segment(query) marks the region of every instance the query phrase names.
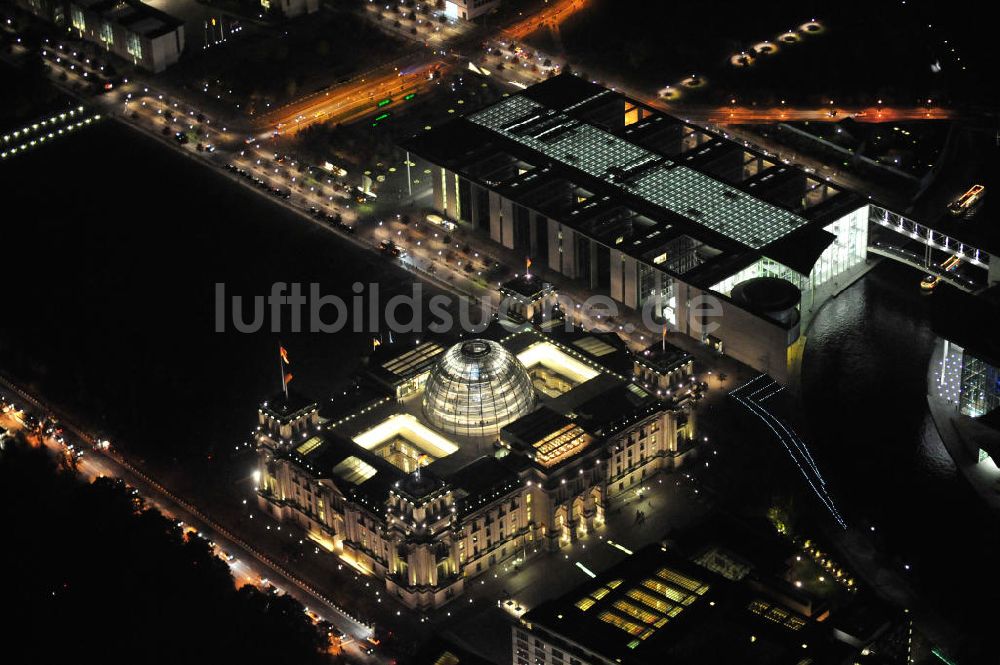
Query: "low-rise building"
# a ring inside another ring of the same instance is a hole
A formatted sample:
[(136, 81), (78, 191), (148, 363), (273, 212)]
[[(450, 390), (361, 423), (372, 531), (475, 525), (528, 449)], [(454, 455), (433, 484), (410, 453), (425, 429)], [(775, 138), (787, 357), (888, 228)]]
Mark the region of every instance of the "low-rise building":
[[(782, 665), (850, 663), (885, 630), (871, 630), (863, 639), (846, 640), (830, 628), (827, 610), (818, 612), (795, 601), (782, 588), (781, 580), (766, 579), (754, 572), (754, 565), (729, 552), (713, 547), (692, 558), (685, 557), (675, 546), (650, 545), (628, 556), (624, 561), (556, 598), (544, 602), (522, 614), (512, 629), (512, 665), (650, 665), (664, 663), (729, 663)], [(857, 610), (861, 604), (849, 598), (847, 607)], [(880, 662), (901, 662), (887, 659)]]
[(83, 38), (98, 44), (107, 50), (148, 71), (160, 72), (178, 61), (185, 47), (185, 35), (184, 22), (137, 0), (68, 0), (69, 27)]

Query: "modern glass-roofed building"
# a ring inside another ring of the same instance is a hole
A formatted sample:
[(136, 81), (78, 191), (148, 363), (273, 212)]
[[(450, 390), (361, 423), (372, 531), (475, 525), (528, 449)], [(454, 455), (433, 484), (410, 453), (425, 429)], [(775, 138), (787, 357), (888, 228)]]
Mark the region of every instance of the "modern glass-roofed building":
[[(500, 244), (534, 258), (532, 262), (580, 283), (595, 293), (608, 295), (629, 309), (649, 308), (658, 318), (780, 379), (786, 376), (789, 350), (798, 338), (800, 316), (809, 314), (826, 285), (866, 260), (870, 206), (861, 197), (837, 189), (824, 180), (743, 145), (654, 110), (613, 91), (570, 75), (561, 75), (411, 138), (404, 147), (432, 164), (434, 207), (455, 220), (467, 223)], [(781, 278), (802, 291), (794, 316), (769, 311), (766, 304), (731, 298), (735, 285), (757, 277)], [(711, 323), (697, 305), (702, 294), (717, 295), (724, 312)]]

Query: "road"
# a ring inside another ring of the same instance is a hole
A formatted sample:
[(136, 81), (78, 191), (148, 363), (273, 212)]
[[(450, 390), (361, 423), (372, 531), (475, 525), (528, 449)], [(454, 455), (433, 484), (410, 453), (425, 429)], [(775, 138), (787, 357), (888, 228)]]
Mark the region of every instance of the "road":
[[(330, 89), (293, 102), (268, 113), (255, 121), (255, 127), (259, 130), (289, 135), (318, 123), (349, 123), (392, 107), (404, 96), (411, 93), (418, 94), (427, 90), (433, 83), (433, 75), (446, 65), (443, 59), (425, 59), (400, 69), (399, 65), (384, 66), (357, 78)], [(391, 99), (390, 103), (380, 107), (376, 105), (383, 99)]]
[(548, 5), (540, 11), (519, 21), (513, 25), (501, 31), (502, 35), (510, 39), (518, 40), (526, 37), (540, 28), (556, 28), (573, 14), (587, 6), (589, 0), (546, 0)]
[(679, 104), (669, 104), (658, 98), (646, 98), (645, 104), (694, 123), (720, 125), (804, 121), (834, 122), (847, 118), (863, 123), (881, 123), (926, 120), (948, 120), (956, 117), (955, 111), (937, 106), (889, 107), (885, 106), (871, 107), (831, 107), (801, 108), (782, 106), (766, 108), (762, 107), (736, 105), (724, 106), (695, 106)]
[[(208, 540), (216, 554), (228, 564), (236, 586), (251, 584), (261, 589), (279, 594), (287, 593), (301, 602), (314, 622), (327, 621), (347, 635), (343, 642), (333, 644), (332, 649), (342, 648), (357, 661), (381, 665), (390, 661), (378, 656), (366, 656), (363, 646), (372, 633), (371, 628), (334, 604), (320, 592), (213, 520), (199, 509), (175, 495), (126, 459), (110, 444), (67, 419), (60, 412), (5, 377), (0, 377), (0, 395), (18, 407), (0, 415), (0, 425), (13, 432), (24, 429), (23, 416), (30, 413), (42, 420), (48, 415), (57, 416), (66, 436), (64, 443), (41, 433), (26, 433), (28, 441), (34, 445), (43, 445), (58, 459), (66, 460), (87, 483), (102, 477), (121, 479), (151, 506), (170, 519), (180, 522), (187, 537), (200, 537)], [(74, 461), (74, 453), (81, 455)]]

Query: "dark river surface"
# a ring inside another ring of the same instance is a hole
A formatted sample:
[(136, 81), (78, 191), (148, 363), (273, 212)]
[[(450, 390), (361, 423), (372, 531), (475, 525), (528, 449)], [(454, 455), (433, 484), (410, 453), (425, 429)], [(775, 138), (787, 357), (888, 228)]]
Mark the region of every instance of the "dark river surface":
[[(280, 338), (291, 354), (294, 386), (320, 397), (351, 370), (372, 341), (368, 333), (294, 334), (214, 332), (214, 284), (224, 281), (230, 294), (266, 295), (274, 281), (320, 283), (324, 292), (348, 297), (354, 280), (379, 282), (386, 296), (409, 289), (412, 277), (372, 253), (362, 252), (256, 194), (130, 130), (108, 122), (0, 164), (6, 211), (3, 217), (4, 293), (0, 331), (0, 366), (149, 459), (182, 461), (221, 454), (245, 439), (255, 420), (256, 403), (279, 388), (276, 348)], [(885, 548), (907, 563), (937, 601), (942, 614), (971, 628), (995, 614), (1000, 530), (957, 474), (927, 419), (925, 375), (934, 337), (927, 322), (927, 303), (917, 289), (918, 274), (900, 266), (882, 265), (821, 310), (810, 330), (803, 381), (807, 434), (836, 499), (850, 522), (876, 525)]]
[(876, 526), (875, 538), (900, 566), (909, 565), (921, 588), (928, 590), (939, 613), (971, 632), (988, 626), (996, 616), (995, 608), (1000, 589), (994, 567), (1000, 548), (1000, 525), (959, 473), (939, 438), (926, 406), (927, 370), (936, 337), (929, 326), (929, 300), (917, 288), (918, 273), (904, 266), (885, 262), (822, 309), (810, 328), (802, 378), (807, 434), (820, 465), (831, 484), (835, 499), (855, 525)]
[(371, 343), (371, 335), (347, 331), (327, 334), (257, 332), (240, 334), (230, 322), (225, 333), (215, 333), (215, 283), (225, 283), (227, 295), (268, 296), (273, 282), (319, 283), (322, 294), (335, 294), (350, 303), (353, 282), (379, 282), (384, 297), (409, 290), (412, 278), (373, 253), (364, 252), (222, 175), (119, 125), (105, 123), (0, 164), (8, 211), (3, 223), (7, 290), (0, 335), (0, 363), (4, 369), (31, 382), (54, 402), (67, 404), (151, 456), (183, 457), (195, 453), (213, 454), (245, 439), (256, 418), (256, 403), (281, 389), (277, 350), (280, 339), (291, 355), (292, 386), (311, 396), (329, 394), (335, 382), (350, 371)]

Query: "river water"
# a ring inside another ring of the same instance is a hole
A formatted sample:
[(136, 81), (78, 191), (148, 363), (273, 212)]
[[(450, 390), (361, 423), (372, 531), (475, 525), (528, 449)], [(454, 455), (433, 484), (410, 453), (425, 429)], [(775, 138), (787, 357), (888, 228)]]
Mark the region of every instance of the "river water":
[(259, 401), (280, 390), (279, 339), (291, 354), (292, 386), (312, 395), (329, 394), (334, 384), (354, 367), (372, 336), (348, 331), (330, 334), (256, 332), (244, 335), (228, 323), (226, 333), (215, 333), (215, 283), (225, 283), (227, 295), (267, 296), (274, 282), (318, 283), (323, 294), (335, 294), (349, 303), (354, 280), (379, 282), (384, 297), (409, 290), (412, 278), (372, 253), (356, 251), (344, 241), (261, 196), (125, 127), (108, 122), (0, 164), (8, 208), (19, 212), (4, 216), (5, 298), (0, 336), (0, 366), (34, 384), (54, 402), (71, 404), (91, 422), (96, 416), (111, 433), (142, 447), (150, 456), (212, 455), (246, 439)]
[(1000, 598), (1000, 585), (993, 570), (1000, 547), (1000, 530), (997, 518), (986, 509), (953, 464), (926, 410), (927, 370), (935, 338), (928, 322), (930, 297), (922, 295), (918, 287), (919, 274), (907, 267), (885, 262), (820, 310), (809, 332), (803, 371), (803, 397), (809, 440), (835, 496), (853, 524), (875, 528), (875, 538), (894, 558), (898, 570), (910, 564), (912, 576), (930, 593), (937, 611), (970, 632), (988, 628), (996, 611), (983, 612)]

